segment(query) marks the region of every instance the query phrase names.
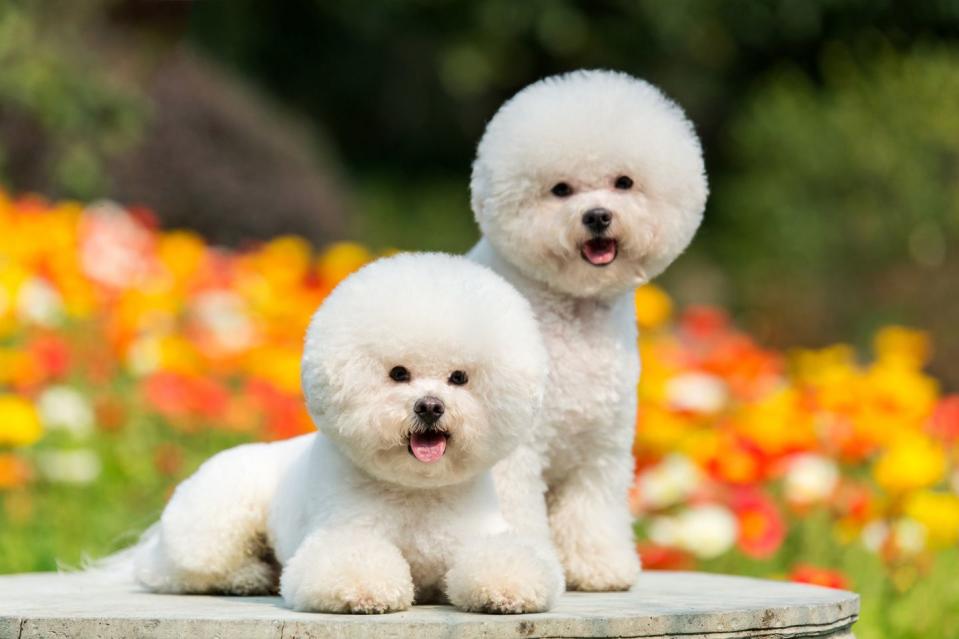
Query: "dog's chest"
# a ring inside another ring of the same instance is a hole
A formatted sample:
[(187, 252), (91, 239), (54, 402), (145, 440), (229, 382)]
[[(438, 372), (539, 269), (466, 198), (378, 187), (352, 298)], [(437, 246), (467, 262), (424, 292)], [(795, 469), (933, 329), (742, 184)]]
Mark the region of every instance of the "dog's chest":
[(591, 302), (575, 302), (533, 298), (532, 302), (537, 313), (550, 357), (550, 382), (543, 411), (543, 429), (549, 448), (550, 466), (567, 468), (584, 447), (604, 446), (621, 447), (623, 439), (631, 434), (635, 410), (635, 386), (640, 371), (632, 309), (621, 300), (608, 305)]
[(425, 595), (428, 601), (431, 593), (439, 591), (442, 587), (442, 581), (456, 554), (473, 539), (503, 533), (508, 527), (498, 509), (493, 487), (490, 483), (479, 490), (463, 494), (457, 498), (432, 499), (428, 497), (424, 499), (411, 501), (392, 513), (389, 535), (410, 566), (412, 578), (420, 597)]

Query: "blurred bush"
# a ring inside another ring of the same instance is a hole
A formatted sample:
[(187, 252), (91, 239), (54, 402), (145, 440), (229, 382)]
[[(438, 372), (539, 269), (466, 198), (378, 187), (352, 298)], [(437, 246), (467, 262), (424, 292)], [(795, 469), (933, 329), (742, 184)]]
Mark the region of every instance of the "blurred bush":
[(141, 8), (160, 7), (164, 12), (189, 10), (189, 3), (149, 3), (94, 0), (81, 3), (13, 2), (0, 6), (0, 180), (19, 191), (34, 191), (49, 196), (82, 198), (117, 197), (161, 211), (163, 223), (197, 229), (218, 242), (234, 243), (293, 231), (318, 242), (342, 236), (347, 201), (336, 161), (317, 131), (248, 87), (220, 66), (195, 54), (189, 44), (165, 34), (170, 23)]

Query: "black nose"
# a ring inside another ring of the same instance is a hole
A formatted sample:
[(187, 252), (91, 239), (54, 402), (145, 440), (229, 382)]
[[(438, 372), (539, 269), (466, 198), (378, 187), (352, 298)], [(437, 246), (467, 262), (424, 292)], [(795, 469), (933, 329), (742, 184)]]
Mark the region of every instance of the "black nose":
[(414, 411), (420, 420), (430, 425), (434, 424), (444, 413), (445, 407), (442, 401), (436, 397), (426, 396), (417, 400), (414, 405)]
[(601, 234), (610, 226), (613, 216), (611, 212), (604, 208), (594, 208), (583, 213), (582, 222), (593, 234)]

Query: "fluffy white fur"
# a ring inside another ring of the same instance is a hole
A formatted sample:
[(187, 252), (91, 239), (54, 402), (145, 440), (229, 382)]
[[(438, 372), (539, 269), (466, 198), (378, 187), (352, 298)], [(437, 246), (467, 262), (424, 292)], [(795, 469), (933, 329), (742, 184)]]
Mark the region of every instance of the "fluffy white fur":
[[(159, 522), (138, 553), (137, 578), (150, 589), (169, 592), (280, 593), (290, 607), (306, 611), (377, 613), (406, 609), (414, 602), (449, 601), (464, 609), (501, 614), (548, 610), (563, 589), (562, 569), (548, 544), (510, 529), (501, 512), (489, 468), (519, 446), (528, 446), (546, 384), (547, 356), (528, 303), (498, 275), (461, 257), (422, 253), (378, 260), (342, 282), (318, 310), (308, 332), (302, 364), (303, 387), (311, 414), (320, 432), (284, 442), (241, 446), (216, 455), (177, 488)], [(410, 453), (413, 435), (431, 428), (414, 413), (415, 401), (426, 396), (441, 399), (446, 411), (432, 427), (448, 434), (445, 452), (438, 460), (424, 463)], [(409, 369), (409, 381), (394, 381), (389, 372), (398, 365)], [(451, 371), (466, 371), (467, 384), (450, 384)]]
[[(509, 522), (530, 535), (551, 535), (564, 566), (567, 585), (572, 589), (596, 591), (628, 589), (640, 568), (633, 541), (626, 496), (633, 469), (631, 450), (636, 414), (636, 385), (640, 371), (632, 291), (661, 272), (686, 248), (701, 221), (708, 190), (698, 137), (680, 108), (650, 84), (618, 72), (582, 71), (544, 79), (522, 90), (494, 115), (479, 145), (471, 182), (472, 207), (484, 237), (468, 256), (501, 274), (527, 297), (537, 315), (550, 357), (550, 381), (534, 440), (495, 468), (497, 488)], [(601, 236), (616, 240), (616, 259), (604, 266), (595, 266), (585, 258), (586, 243), (596, 234), (584, 225), (584, 213), (599, 207), (609, 213), (610, 225)], [(622, 175), (632, 179), (631, 189), (617, 188), (616, 182)], [(551, 191), (561, 181), (570, 187), (558, 196)]]

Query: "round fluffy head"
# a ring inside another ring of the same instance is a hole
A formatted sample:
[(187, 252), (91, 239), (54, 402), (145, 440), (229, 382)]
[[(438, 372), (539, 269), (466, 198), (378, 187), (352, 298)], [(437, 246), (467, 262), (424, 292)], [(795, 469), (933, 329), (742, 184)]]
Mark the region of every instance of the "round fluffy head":
[(302, 366), (302, 383), (310, 412), (319, 429), (360, 467), (373, 476), (402, 485), (424, 487), (458, 483), (486, 469), (510, 452), (529, 432), (546, 387), (547, 357), (530, 305), (515, 289), (489, 270), (462, 257), (429, 253), (398, 255), (373, 262), (341, 282), (315, 314), (307, 334)]
[(542, 80), (525, 88), (501, 107), (489, 124), (478, 148), (471, 181), (472, 206), (481, 230), (500, 254), (526, 275), (563, 293), (580, 297), (614, 296), (647, 281), (665, 269), (688, 245), (701, 220), (708, 191), (700, 145), (693, 127), (680, 108), (651, 84), (622, 73), (606, 71), (579, 71)]

